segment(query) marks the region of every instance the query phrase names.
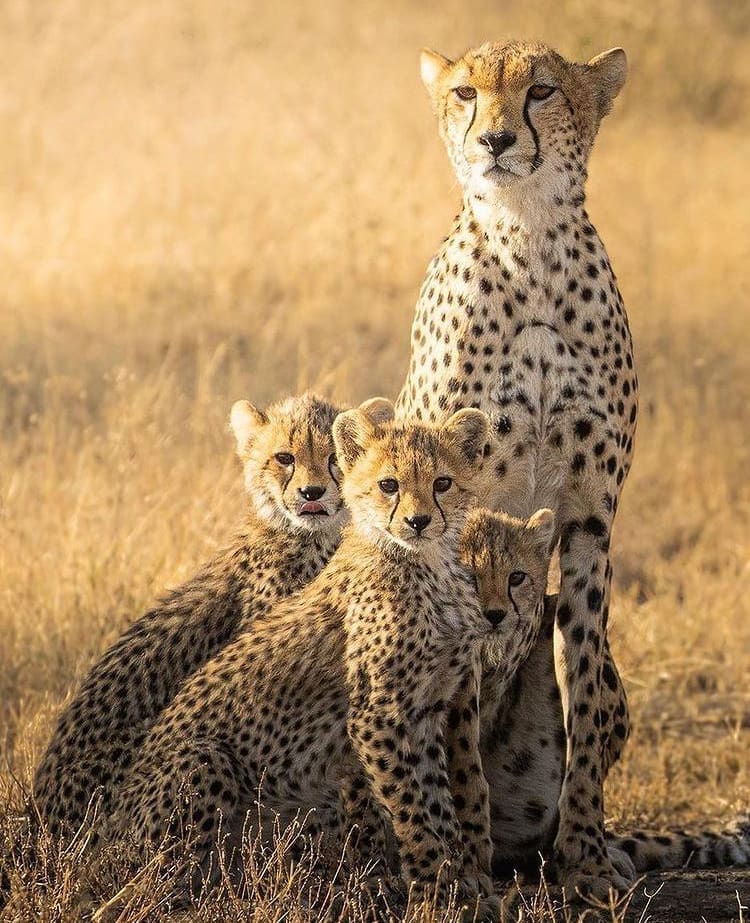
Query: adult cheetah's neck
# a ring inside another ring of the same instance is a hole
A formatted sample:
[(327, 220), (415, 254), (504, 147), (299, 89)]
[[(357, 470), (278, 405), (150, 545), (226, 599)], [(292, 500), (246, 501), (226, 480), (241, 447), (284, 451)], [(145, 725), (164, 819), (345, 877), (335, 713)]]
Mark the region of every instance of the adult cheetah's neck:
[(525, 275), (534, 270), (538, 276), (545, 274), (552, 263), (569, 260), (574, 242), (581, 239), (582, 233), (595, 234), (585, 210), (585, 195), (582, 186), (573, 186), (567, 195), (543, 198), (508, 189), (503, 197), (490, 202), (475, 196), (468, 196), (464, 199), (460, 222), (460, 230), (476, 238), (478, 249), (487, 253), (492, 260), (507, 268), (511, 274)]

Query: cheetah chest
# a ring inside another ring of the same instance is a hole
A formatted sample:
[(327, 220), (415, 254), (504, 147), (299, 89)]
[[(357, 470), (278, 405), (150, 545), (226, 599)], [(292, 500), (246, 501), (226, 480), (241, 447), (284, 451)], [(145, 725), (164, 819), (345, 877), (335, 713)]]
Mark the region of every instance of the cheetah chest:
[(631, 450), (635, 416), (636, 381), (632, 368), (629, 334), (613, 279), (603, 280), (595, 298), (585, 287), (587, 301), (581, 302), (578, 289), (559, 294), (546, 283), (523, 290), (517, 285), (511, 295), (501, 270), (463, 279), (461, 271), (445, 273), (435, 264), (422, 290), (412, 331), (412, 355), (409, 373), (398, 403), (399, 414), (437, 421), (464, 406), (477, 406), (492, 417), (501, 446), (494, 463), (498, 477), (497, 505), (521, 517), (541, 506), (559, 507), (557, 501), (568, 480), (599, 471), (622, 482)]

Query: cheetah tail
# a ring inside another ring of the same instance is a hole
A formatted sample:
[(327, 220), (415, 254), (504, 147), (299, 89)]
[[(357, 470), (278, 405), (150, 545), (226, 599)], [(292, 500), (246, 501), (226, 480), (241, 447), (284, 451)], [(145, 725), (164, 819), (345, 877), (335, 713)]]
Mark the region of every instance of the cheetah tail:
[(607, 835), (608, 847), (624, 851), (631, 859), (637, 872), (664, 869), (725, 867), (750, 865), (750, 814), (740, 816), (728, 829), (721, 832), (702, 831), (691, 834), (680, 831), (661, 834), (655, 834), (638, 831), (626, 836)]

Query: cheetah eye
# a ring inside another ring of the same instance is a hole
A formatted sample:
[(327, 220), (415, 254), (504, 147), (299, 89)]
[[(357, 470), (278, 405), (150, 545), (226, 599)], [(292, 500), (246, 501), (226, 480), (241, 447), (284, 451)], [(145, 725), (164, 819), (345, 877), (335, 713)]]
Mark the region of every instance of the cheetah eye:
[(433, 488), (436, 493), (441, 493), (445, 492), (451, 488), (453, 482), (450, 477), (438, 477), (434, 482)]
[(467, 101), (476, 98), (477, 93), (475, 88), (467, 85), (454, 88), (453, 91), (460, 100)]
[(392, 495), (398, 492), (399, 487), (397, 479), (391, 478), (386, 478), (378, 481), (378, 486), (383, 493), (387, 495)]
[(536, 84), (530, 87), (528, 91), (528, 98), (535, 100), (544, 100), (549, 98), (554, 92), (556, 88), (552, 86)]
[(295, 459), (293, 454), (285, 452), (279, 452), (274, 455), (275, 460), (283, 467), (288, 467), (294, 464)]
[(510, 573), (508, 580), (508, 584), (509, 588), (513, 587), (517, 587), (524, 583), (527, 577), (526, 573), (518, 571)]

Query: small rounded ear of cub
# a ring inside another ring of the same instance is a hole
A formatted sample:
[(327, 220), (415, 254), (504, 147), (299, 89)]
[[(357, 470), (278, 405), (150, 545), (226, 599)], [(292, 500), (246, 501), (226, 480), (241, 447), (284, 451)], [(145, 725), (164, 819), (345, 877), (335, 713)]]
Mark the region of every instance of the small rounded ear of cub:
[(333, 425), (333, 435), (338, 464), (345, 473), (349, 470), (370, 443), (382, 434), (384, 425), (393, 421), (395, 414), (394, 404), (384, 397), (374, 397), (364, 402), (358, 407), (337, 415)]
[(230, 425), (236, 441), (236, 451), (241, 460), (246, 460), (249, 448), (258, 430), (269, 422), (266, 415), (247, 400), (239, 400), (233, 404), (230, 414)]
[(441, 427), (441, 437), (448, 450), (457, 455), (463, 460), (473, 464), (491, 454), (493, 447), (493, 440), (490, 434), (490, 423), (488, 417), (480, 410), (473, 408), (465, 408), (454, 413)]
[(543, 508), (538, 510), (526, 520), (525, 527), (533, 535), (539, 546), (545, 556), (551, 556), (554, 549), (556, 534), (556, 518), (554, 513), (551, 509)]

